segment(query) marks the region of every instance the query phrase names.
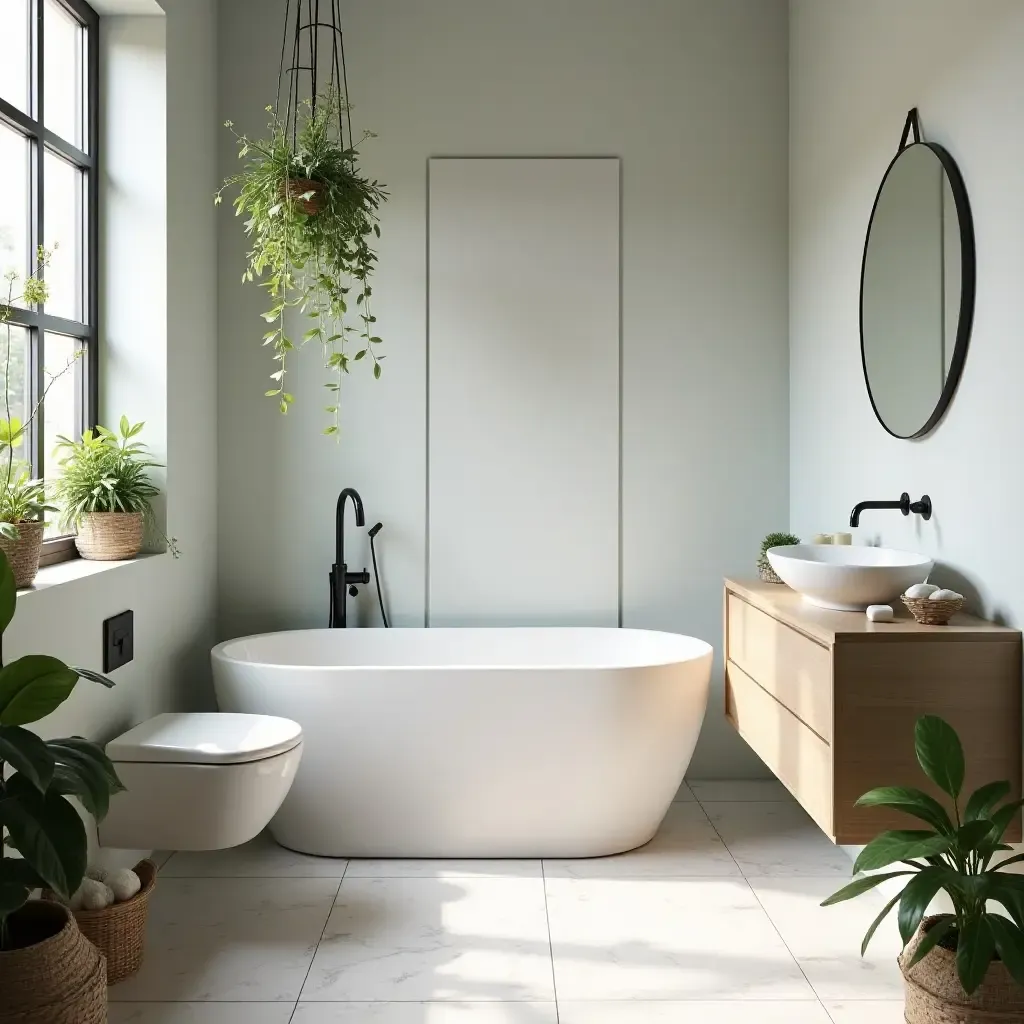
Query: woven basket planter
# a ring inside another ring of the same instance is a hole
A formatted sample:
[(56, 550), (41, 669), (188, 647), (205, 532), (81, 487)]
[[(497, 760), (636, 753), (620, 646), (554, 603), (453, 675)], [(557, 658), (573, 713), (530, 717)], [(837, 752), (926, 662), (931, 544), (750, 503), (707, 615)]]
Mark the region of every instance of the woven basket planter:
[(38, 572), (41, 550), (46, 526), (41, 522), (32, 521), (15, 523), (19, 532), (19, 539), (15, 540), (0, 537), (0, 546), (7, 558), (14, 574), (16, 586), (20, 588), (31, 586)]
[(82, 558), (90, 560), (129, 560), (135, 558), (141, 550), (144, 533), (144, 517), (142, 513), (121, 513), (103, 512), (99, 513), (85, 513), (78, 525), (78, 533), (75, 540), (76, 546)]
[[(139, 863), (134, 869), (142, 884), (140, 891), (130, 899), (99, 910), (77, 910), (72, 913), (82, 933), (106, 958), (107, 984), (113, 985), (135, 974), (141, 967), (144, 957), (146, 928), (149, 898), (156, 882), (157, 870), (155, 863), (147, 859)], [(57, 900), (50, 892), (45, 899)]]
[(909, 962), (922, 936), (935, 919), (928, 917), (899, 959), (906, 986), (905, 1020), (910, 1024), (1013, 1024), (1024, 1020), (1024, 987), (1017, 985), (1001, 961), (992, 961), (982, 984), (970, 997), (963, 990), (956, 971), (955, 953), (936, 945), (918, 964), (906, 971), (902, 965)]
[(0, 1024), (106, 1024), (108, 1018), (105, 962), (100, 952), (83, 936), (68, 909), (56, 903), (33, 900), (9, 918), (12, 934), (23, 947), (0, 953)]
[(904, 604), (910, 611), (916, 621), (921, 624), (932, 625), (947, 625), (953, 616), (960, 611), (964, 603), (963, 599), (936, 601), (926, 598), (908, 598), (904, 596), (902, 600)]
[(762, 582), (780, 585), (785, 583), (775, 572), (765, 555), (758, 559), (757, 568), (759, 578)]
[[(323, 206), (323, 184), (309, 179), (295, 178), (286, 181), (281, 188), (282, 194), (286, 194), (289, 198), (297, 202), (304, 212), (310, 215), (314, 215), (320, 212)], [(305, 198), (309, 192), (313, 194)]]

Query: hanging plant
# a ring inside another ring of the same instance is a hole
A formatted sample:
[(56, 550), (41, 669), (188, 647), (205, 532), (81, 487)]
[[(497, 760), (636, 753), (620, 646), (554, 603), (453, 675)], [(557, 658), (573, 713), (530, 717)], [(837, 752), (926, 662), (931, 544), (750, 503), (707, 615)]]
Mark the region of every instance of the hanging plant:
[[(236, 137), (244, 170), (226, 179), (214, 202), (221, 204), (225, 189), (239, 188), (233, 203), (237, 217), (245, 217), (245, 231), (251, 244), (242, 281), (256, 283), (266, 291), (270, 306), (262, 316), (269, 326), (261, 339), (277, 364), (270, 376), (274, 384), (266, 392), (285, 414), (295, 399), (286, 385), (290, 353), (312, 341), (319, 343), (331, 380), (325, 385), (332, 397), (325, 410), (331, 418), (323, 433), (339, 434), (339, 388), (352, 363), (365, 360), (377, 379), (381, 374), (380, 338), (375, 332), (376, 319), (371, 312), (371, 279), (377, 258), (370, 241), (380, 237), (378, 210), (388, 196), (379, 183), (358, 173), (358, 147), (374, 134), (365, 131), (357, 143), (352, 138), (340, 27), (335, 4), (329, 23), (307, 11), (308, 23), (302, 24), (303, 0), (297, 2), (293, 25), (291, 0), (287, 5), (278, 107), (266, 107), (271, 116), (266, 137), (258, 140), (236, 131), (231, 120), (224, 123)], [(319, 83), (320, 32), (330, 32), (331, 60), (323, 64), (325, 83)], [(310, 96), (299, 98), (301, 72), (308, 72)], [(283, 57), (291, 37), (293, 66), (285, 70)], [(300, 333), (291, 327), (296, 312), (306, 321)], [(281, 111), (281, 90), (287, 90), (283, 115)]]

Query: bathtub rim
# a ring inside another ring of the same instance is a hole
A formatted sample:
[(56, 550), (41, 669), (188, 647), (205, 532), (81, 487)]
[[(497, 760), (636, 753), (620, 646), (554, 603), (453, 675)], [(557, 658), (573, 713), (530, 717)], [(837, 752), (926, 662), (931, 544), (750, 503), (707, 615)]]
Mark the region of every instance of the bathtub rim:
[(338, 632), (327, 627), (315, 627), (267, 631), (233, 638), (219, 642), (210, 650), (211, 663), (258, 669), (279, 669), (302, 673), (343, 672), (414, 672), (431, 671), (462, 672), (595, 672), (632, 671), (691, 664), (714, 659), (713, 644), (695, 636), (667, 631), (633, 627), (595, 626), (454, 626), (432, 627), (411, 626), (393, 628), (413, 632), (448, 630), (456, 631), (497, 630), (506, 632), (529, 631), (553, 632), (571, 630), (626, 633), (686, 640), (694, 651), (686, 657), (652, 658), (645, 660), (622, 659), (613, 663), (579, 662), (547, 664), (540, 661), (511, 664), (476, 663), (458, 664), (439, 663), (395, 664), (326, 664), (298, 665), (286, 661), (244, 659), (227, 654), (227, 647), (236, 643), (292, 634)]

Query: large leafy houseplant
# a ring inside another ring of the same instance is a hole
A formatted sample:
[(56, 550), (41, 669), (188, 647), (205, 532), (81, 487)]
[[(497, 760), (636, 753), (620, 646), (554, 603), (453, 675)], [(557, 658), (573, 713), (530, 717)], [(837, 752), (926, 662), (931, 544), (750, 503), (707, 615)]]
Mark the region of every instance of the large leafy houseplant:
[[(998, 855), (1012, 850), (1002, 840), (1013, 819), (1020, 814), (1024, 800), (1005, 801), (1011, 790), (1010, 782), (998, 781), (980, 787), (962, 802), (966, 760), (957, 732), (939, 716), (922, 716), (915, 725), (916, 758), (925, 775), (949, 798), (948, 806), (917, 788), (890, 786), (871, 790), (856, 801), (859, 806), (892, 808), (921, 820), (927, 829), (884, 831), (861, 851), (853, 870), (882, 872), (858, 878), (823, 901), (825, 906), (851, 899), (892, 879), (907, 879), (900, 892), (891, 898), (868, 929), (860, 949), (863, 954), (881, 922), (898, 904), (898, 926), (905, 948), (921, 926), (928, 907), (938, 893), (946, 893), (954, 911), (928, 919), (916, 949), (903, 965), (905, 974), (938, 946), (955, 951), (956, 973), (968, 997), (980, 987), (992, 962), (998, 956), (1018, 985), (1024, 985), (1024, 877), (1004, 869), (1024, 859), (1024, 854), (995, 861)], [(1000, 905), (1008, 916), (989, 912), (988, 902)], [(899, 864), (899, 870), (881, 871)]]
[[(111, 796), (123, 789), (113, 766), (100, 747), (80, 736), (46, 741), (24, 727), (45, 718), (68, 698), (81, 677), (113, 687), (111, 680), (90, 670), (71, 667), (48, 655), (26, 655), (0, 668), (0, 832), (0, 951), (10, 948), (9, 918), (26, 904), (33, 889), (44, 886), (68, 899), (80, 885), (87, 866), (87, 837), (83, 820), (68, 798), (75, 796), (98, 821), (105, 817)], [(0, 551), (0, 635), (10, 623), (16, 610), (16, 590), (13, 574), (5, 556)]]
[[(233, 203), (237, 216), (243, 216), (250, 247), (242, 282), (257, 282), (267, 292), (270, 308), (262, 315), (269, 326), (262, 343), (271, 348), (277, 366), (270, 375), (274, 384), (264, 394), (275, 399), (284, 414), (295, 399), (286, 386), (288, 355), (310, 340), (320, 343), (326, 368), (336, 377), (324, 385), (333, 396), (325, 409), (332, 418), (323, 433), (338, 434), (338, 394), (342, 375), (349, 372), (350, 363), (366, 359), (378, 379), (381, 373), (380, 338), (374, 332), (370, 280), (377, 258), (370, 239), (379, 236), (378, 209), (387, 196), (379, 182), (360, 175), (356, 163), (359, 145), (373, 134), (367, 131), (356, 143), (345, 144), (340, 125), (349, 112), (338, 94), (332, 93), (298, 105), (294, 126), (279, 118), (271, 106), (267, 137), (258, 140), (235, 131), (231, 121), (224, 122), (237, 138), (239, 159), (245, 161), (243, 171), (228, 178), (214, 200), (220, 204), (224, 188), (239, 188)], [(294, 309), (308, 320), (300, 337), (291, 331), (285, 314)]]

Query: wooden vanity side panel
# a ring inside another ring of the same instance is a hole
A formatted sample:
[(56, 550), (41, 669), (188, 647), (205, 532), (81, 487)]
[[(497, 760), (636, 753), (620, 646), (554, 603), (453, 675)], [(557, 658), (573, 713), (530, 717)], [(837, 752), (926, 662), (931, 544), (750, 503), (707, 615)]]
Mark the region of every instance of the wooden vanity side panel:
[[(853, 802), (867, 790), (884, 785), (908, 785), (926, 790), (948, 805), (948, 801), (925, 776), (917, 763), (914, 750), (914, 726), (920, 714), (938, 714), (956, 728), (964, 747), (967, 766), (966, 795), (985, 782), (1010, 780), (1013, 799), (1020, 798), (1022, 767), (1021, 638), (1010, 633), (986, 642), (959, 642), (937, 636), (933, 642), (919, 637), (907, 642), (867, 643), (838, 643), (833, 647), (835, 727), (833, 749), (835, 838), (839, 844), (864, 844), (886, 829), (923, 827), (906, 815), (875, 808), (855, 808)], [(1019, 815), (1005, 836), (1009, 842), (1021, 841), (1021, 821)]]
[(833, 720), (832, 699), (832, 661), (829, 649), (755, 607), (736, 595), (728, 594), (727, 599), (727, 645), (726, 656), (827, 743), (831, 741)]
[(830, 748), (823, 740), (745, 673), (738, 665), (731, 661), (726, 664), (725, 683), (727, 718), (741, 736), (789, 790), (827, 835), (832, 836), (832, 769)]

